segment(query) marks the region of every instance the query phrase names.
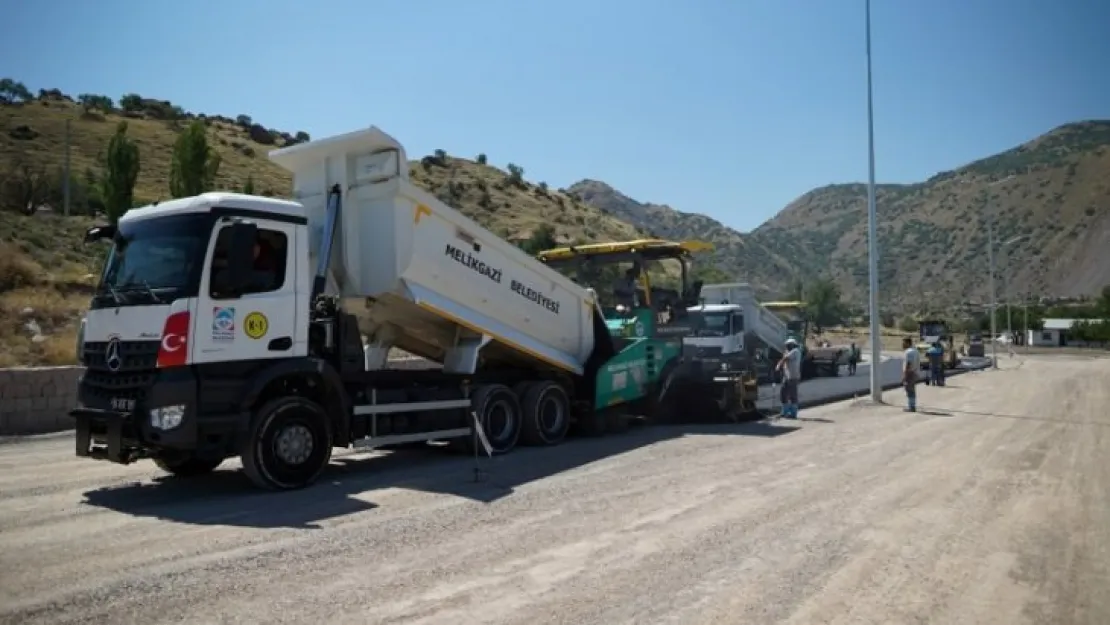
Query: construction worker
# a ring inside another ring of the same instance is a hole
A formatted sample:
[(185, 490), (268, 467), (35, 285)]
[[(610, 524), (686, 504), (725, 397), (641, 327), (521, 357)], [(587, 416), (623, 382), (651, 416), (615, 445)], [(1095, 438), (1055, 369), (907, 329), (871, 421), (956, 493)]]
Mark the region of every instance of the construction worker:
[(929, 384), (936, 386), (944, 386), (944, 351), (941, 342), (934, 342), (926, 352), (929, 362)]
[(782, 373), (782, 417), (797, 419), (799, 410), (798, 401), (798, 388), (801, 377), (801, 352), (795, 339), (789, 337), (784, 344), (786, 350), (775, 369)]
[(902, 344), (904, 351), (904, 361), (901, 381), (907, 396), (907, 405), (906, 412), (916, 412), (916, 389), (917, 373), (920, 367), (920, 355), (914, 344), (913, 338), (905, 337)]
[(849, 349), (848, 362), (848, 371), (850, 375), (855, 375), (860, 358), (860, 351), (854, 342), (852, 342)]

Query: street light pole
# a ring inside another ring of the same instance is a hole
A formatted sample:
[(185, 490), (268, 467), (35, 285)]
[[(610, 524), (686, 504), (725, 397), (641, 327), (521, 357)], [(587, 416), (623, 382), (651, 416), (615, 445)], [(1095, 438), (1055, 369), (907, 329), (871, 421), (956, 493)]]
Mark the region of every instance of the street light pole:
[[(1006, 303), (1008, 338), (1012, 341), (1014, 337), (1012, 325), (1012, 318), (1011, 303), (1012, 293), (1011, 276), (1007, 275), (1004, 280), (1004, 287), (1003, 291)], [(1014, 244), (1028, 239), (1031, 236), (1027, 234), (1014, 237), (1003, 242), (999, 247), (1006, 252), (1004, 267), (1008, 268), (1010, 264), (1010, 246)], [(1010, 350), (1013, 351), (1013, 345), (1011, 344)]]
[(870, 377), (871, 395), (872, 401), (878, 403), (882, 401), (881, 352), (880, 317), (878, 287), (878, 255), (875, 176), (875, 161), (872, 83), (871, 5), (870, 0), (865, 0), (866, 26), (867, 103), (869, 165), (868, 198), (869, 270), (871, 357)]
[(1028, 353), (1028, 349), (1030, 341), (1028, 322), (1028, 304), (1029, 296), (1026, 292), (1023, 302), (1023, 311), (1024, 315), (1023, 330), (1023, 339), (1022, 343), (1024, 348), (1023, 352)]
[(992, 368), (997, 370), (997, 340), (996, 315), (997, 305), (995, 285), (994, 229), (993, 218), (993, 214), (988, 216), (988, 246), (989, 268), (990, 312), (991, 349), (992, 357)]

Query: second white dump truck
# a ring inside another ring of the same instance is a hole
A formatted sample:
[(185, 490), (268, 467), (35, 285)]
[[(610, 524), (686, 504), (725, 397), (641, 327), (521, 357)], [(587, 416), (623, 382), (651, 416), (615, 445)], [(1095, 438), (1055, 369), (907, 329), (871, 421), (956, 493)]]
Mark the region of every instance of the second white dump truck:
[[(85, 239), (113, 241), (100, 283), (82, 327), (78, 350), (86, 369), (78, 387), (76, 454), (123, 464), (147, 457), (169, 472), (183, 476), (207, 473), (231, 456), (239, 456), (250, 479), (266, 489), (293, 489), (312, 483), (329, 463), (332, 447), (376, 447), (429, 440), (481, 441), (493, 453), (505, 453), (519, 443), (551, 445), (561, 442), (573, 421), (592, 434), (620, 428), (624, 408), (648, 400), (667, 385), (658, 375), (681, 348), (649, 338), (613, 341), (593, 292), (537, 261), (410, 183), (404, 147), (380, 129), (369, 129), (274, 151), (270, 158), (293, 173), (294, 201), (225, 193), (178, 199), (130, 211), (115, 225), (91, 229)], [(386, 356), (393, 346), (442, 363), (442, 368), (426, 371), (388, 370)]]

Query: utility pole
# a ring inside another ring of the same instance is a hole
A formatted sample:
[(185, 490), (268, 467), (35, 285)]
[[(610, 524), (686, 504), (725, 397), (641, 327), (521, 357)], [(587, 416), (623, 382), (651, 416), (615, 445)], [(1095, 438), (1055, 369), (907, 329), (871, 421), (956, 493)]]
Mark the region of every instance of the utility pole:
[(1009, 284), (1007, 281), (1004, 295), (1006, 299), (1007, 323), (1008, 336), (1012, 339), (1014, 334), (1013, 331), (1012, 320), (1011, 305), (1009, 289)]
[(71, 201), (71, 120), (68, 116), (65, 121), (64, 160), (63, 182), (64, 196), (64, 215), (68, 217), (70, 215)]
[(1027, 292), (1024, 299), (1023, 304), (1024, 321), (1023, 326), (1024, 335), (1023, 333), (1023, 345), (1027, 354), (1028, 351), (1030, 340), (1028, 321), (1028, 304), (1029, 296)]
[(878, 273), (877, 220), (875, 178), (875, 161), (872, 82), (871, 17), (871, 1), (865, 1), (866, 24), (867, 107), (868, 129), (869, 167), (868, 198), (869, 286), (870, 295), (869, 299), (871, 346), (870, 384), (872, 401), (876, 403), (882, 402), (881, 357), (880, 314), (879, 308)]
[(992, 368), (997, 370), (997, 338), (996, 317), (997, 305), (995, 285), (994, 228), (993, 219), (993, 215), (989, 215), (988, 220), (988, 246), (989, 268), (990, 312), (991, 349), (992, 359)]

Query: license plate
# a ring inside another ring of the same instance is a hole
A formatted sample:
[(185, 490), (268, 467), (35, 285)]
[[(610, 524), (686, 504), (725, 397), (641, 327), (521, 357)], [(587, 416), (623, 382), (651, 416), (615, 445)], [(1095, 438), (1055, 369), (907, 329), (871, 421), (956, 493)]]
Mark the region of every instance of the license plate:
[(110, 405), (113, 410), (124, 412), (132, 412), (135, 406), (135, 399), (123, 398), (111, 398)]

